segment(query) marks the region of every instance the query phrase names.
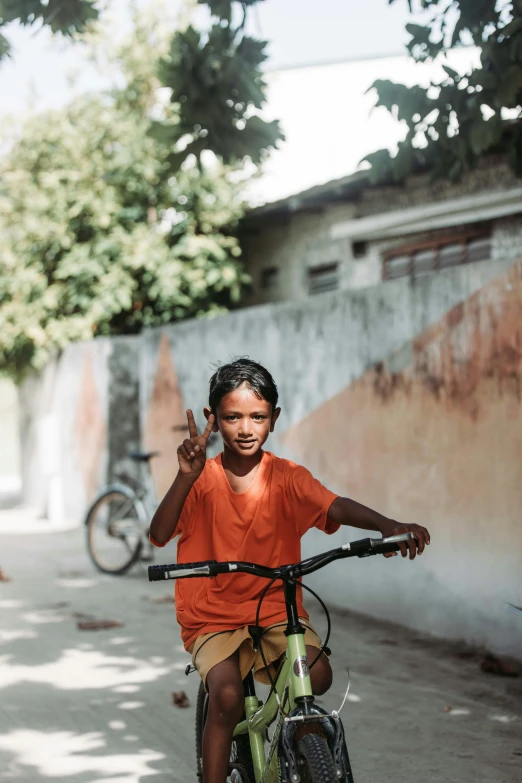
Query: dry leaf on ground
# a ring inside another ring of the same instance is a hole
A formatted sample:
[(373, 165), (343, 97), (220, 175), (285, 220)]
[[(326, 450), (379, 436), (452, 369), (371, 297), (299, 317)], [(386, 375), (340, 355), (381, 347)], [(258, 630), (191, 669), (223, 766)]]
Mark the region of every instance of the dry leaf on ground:
[(117, 621), (109, 620), (79, 620), (77, 623), (77, 629), (82, 630), (87, 630), (91, 631), (109, 629), (123, 627), (123, 624)]
[(183, 690), (178, 692), (173, 692), (172, 697), (173, 695), (173, 703), (175, 707), (182, 708), (186, 708), (190, 706), (190, 702), (187, 695)]

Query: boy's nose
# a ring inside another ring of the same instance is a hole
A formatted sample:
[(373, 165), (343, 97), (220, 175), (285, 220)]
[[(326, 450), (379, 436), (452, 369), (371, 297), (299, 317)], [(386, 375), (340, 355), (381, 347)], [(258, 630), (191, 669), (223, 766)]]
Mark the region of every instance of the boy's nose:
[(245, 418), (240, 420), (239, 434), (245, 436), (251, 435), (252, 434), (251, 429), (251, 425), (250, 420), (249, 418)]

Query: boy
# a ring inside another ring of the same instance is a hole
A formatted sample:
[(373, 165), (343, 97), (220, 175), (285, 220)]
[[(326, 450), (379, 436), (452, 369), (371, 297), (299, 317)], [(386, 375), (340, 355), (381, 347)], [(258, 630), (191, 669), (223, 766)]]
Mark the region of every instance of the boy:
[[(178, 534), (178, 562), (199, 562), (207, 559), (249, 561), (273, 567), (301, 560), (300, 537), (314, 526), (331, 535), (343, 524), (379, 532), (384, 536), (413, 531), (416, 540), (409, 542), (410, 560), (430, 541), (428, 530), (418, 525), (402, 525), (347, 498), (340, 497), (321, 485), (305, 468), (261, 450), (279, 416), (277, 388), (268, 370), (245, 357), (219, 367), (210, 380), (209, 406), (203, 410), (208, 423), (202, 435), (198, 435), (192, 411), (187, 411), (189, 436), (178, 448), (179, 472), (153, 517), (150, 529), (151, 543), (161, 547)], [(226, 574), (213, 580), (199, 579), (176, 581), (176, 610), (182, 638), (209, 693), (209, 709), (203, 737), (204, 783), (226, 783), (233, 729), (242, 717), (244, 702), (242, 680), (254, 665), (256, 679), (268, 681), (259, 653), (255, 654), (248, 626), (254, 624), (258, 599), (265, 582), (247, 574)], [(282, 585), (276, 582), (263, 601), (260, 619), (267, 666), (275, 666), (286, 648), (285, 628), (286, 615)], [(310, 672), (314, 695), (322, 695), (331, 686), (332, 670), (324, 653)], [(298, 594), (299, 615), (304, 621), (308, 659), (314, 659), (321, 645)], [(207, 461), (206, 446), (211, 432), (219, 432), (223, 440), (223, 453)], [(407, 556), (407, 545), (401, 544), (402, 556)]]

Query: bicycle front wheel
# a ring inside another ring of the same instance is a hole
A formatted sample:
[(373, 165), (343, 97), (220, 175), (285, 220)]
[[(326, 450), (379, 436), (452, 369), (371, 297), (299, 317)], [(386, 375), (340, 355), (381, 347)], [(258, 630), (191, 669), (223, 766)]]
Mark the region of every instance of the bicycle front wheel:
[(298, 748), (301, 759), (302, 768), (301, 779), (302, 783), (338, 783), (338, 779), (335, 767), (329, 747), (325, 738), (316, 734), (309, 733), (303, 736), (298, 743)]
[(122, 575), (139, 559), (143, 545), (141, 517), (138, 502), (132, 490), (109, 489), (95, 500), (88, 512), (85, 521), (87, 532), (87, 548), (92, 561), (101, 572), (114, 575)]

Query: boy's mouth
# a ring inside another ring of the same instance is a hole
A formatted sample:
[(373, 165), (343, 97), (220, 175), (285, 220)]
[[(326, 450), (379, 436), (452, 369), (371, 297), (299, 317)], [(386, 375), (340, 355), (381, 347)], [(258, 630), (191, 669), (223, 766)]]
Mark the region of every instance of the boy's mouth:
[(236, 440), (236, 443), (240, 446), (238, 447), (246, 449), (250, 448), (257, 442), (256, 439), (251, 439), (249, 440)]

